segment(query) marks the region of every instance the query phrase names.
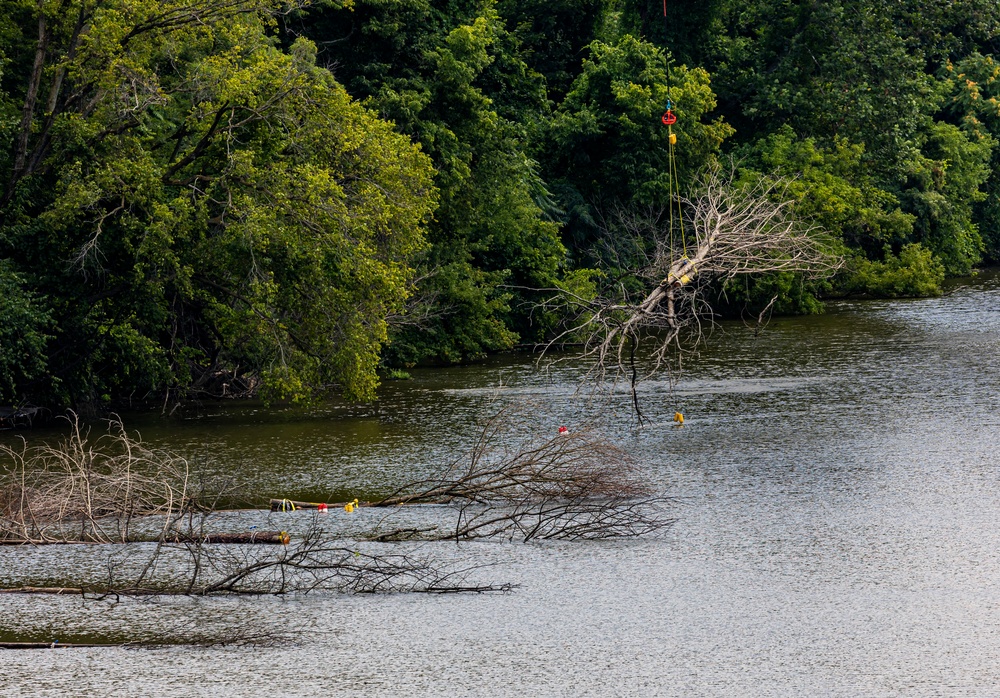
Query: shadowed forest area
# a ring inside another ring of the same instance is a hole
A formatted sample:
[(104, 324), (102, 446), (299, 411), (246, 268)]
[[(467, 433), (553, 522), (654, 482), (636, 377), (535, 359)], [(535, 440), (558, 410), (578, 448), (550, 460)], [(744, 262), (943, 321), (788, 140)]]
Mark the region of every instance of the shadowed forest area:
[[(624, 307), (628, 326), (676, 329), (673, 292), (699, 273), (698, 297), (715, 317), (820, 312), (822, 299), (847, 295), (920, 296), (939, 294), (943, 280), (1000, 259), (1000, 184), (995, 173), (1000, 122), (999, 6), (987, 0), (781, 2), (585, 0), (99, 0), (1, 0), (0, 5), (0, 404), (104, 408), (127, 401), (168, 405), (187, 398), (259, 396), (271, 400), (306, 400), (330, 390), (361, 401), (373, 398), (382, 375), (417, 365), (467, 362), (497, 352), (552, 343), (616, 347), (612, 318)], [(796, 222), (796, 236), (823, 248), (825, 274), (787, 261), (804, 245), (773, 247), (766, 264), (695, 270), (684, 265), (707, 238), (705, 200), (736, 200), (716, 187), (722, 174), (727, 191), (748, 193)], [(667, 297), (659, 326), (642, 314)], [(596, 324), (612, 329), (595, 340), (585, 333)]]

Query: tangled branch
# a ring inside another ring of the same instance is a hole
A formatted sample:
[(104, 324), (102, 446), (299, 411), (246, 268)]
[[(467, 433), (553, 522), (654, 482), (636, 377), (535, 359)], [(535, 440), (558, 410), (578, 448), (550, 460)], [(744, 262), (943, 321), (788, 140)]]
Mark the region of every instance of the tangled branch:
[(620, 447), (586, 432), (563, 434), (545, 440), (528, 440), (508, 450), (501, 445), (509, 426), (505, 411), (488, 420), (467, 460), (454, 463), (442, 476), (410, 484), (371, 506), (384, 507), (418, 503), (448, 503), (458, 508), (454, 524), (451, 529), (398, 529), (377, 534), (378, 541), (408, 538), (468, 540), (478, 538), (560, 539), (567, 540), (632, 537), (658, 531), (673, 522), (661, 510), (667, 499), (655, 494), (647, 483), (643, 482), (630, 458)]
[(475, 567), (453, 567), (414, 553), (365, 550), (332, 539), (316, 522), (291, 542), (286, 532), (216, 533), (219, 496), (192, 495), (187, 462), (168, 452), (150, 449), (128, 434), (120, 420), (110, 420), (107, 432), (94, 438), (74, 414), (69, 417), (70, 435), (57, 445), (14, 448), (0, 445), (0, 459), (10, 462), (0, 473), (0, 544), (127, 543), (109, 548), (104, 579), (81, 579), (75, 585), (34, 583), (0, 590), (9, 593), (77, 593), (96, 598), (159, 595), (282, 594), (317, 590), (359, 593), (400, 592), (446, 593), (508, 591), (510, 584), (480, 584), (468, 580)]
[(290, 539), (287, 532), (219, 533), (218, 501), (191, 495), (187, 463), (169, 453), (152, 450), (128, 435), (120, 421), (111, 420), (107, 433), (94, 440), (73, 416), (69, 438), (58, 445), (3, 450), (12, 463), (0, 476), (0, 543), (128, 543), (109, 548), (104, 579), (56, 580), (8, 589), (22, 593), (80, 593), (91, 597), (164, 595), (283, 594), (318, 590), (356, 593), (405, 592), (446, 593), (508, 591), (511, 584), (478, 583), (470, 578), (481, 565), (465, 566), (443, 563), (409, 545), (386, 550), (385, 543), (407, 540), (430, 541), (483, 539), (580, 540), (639, 536), (657, 531), (672, 523), (664, 512), (666, 500), (641, 479), (636, 468), (622, 448), (586, 432), (507, 442), (517, 427), (507, 412), (501, 412), (485, 423), (468, 457), (451, 464), (441, 476), (406, 485), (392, 495), (366, 506), (387, 508), (405, 504), (448, 503), (454, 516), (448, 524), (385, 529), (392, 513), (359, 541), (343, 541), (321, 527), (318, 513), (305, 532)]
[(76, 415), (70, 414), (70, 437), (56, 446), (45, 445), (29, 448), (24, 441), (20, 450), (0, 444), (0, 458), (10, 464), (0, 471), (0, 542), (33, 543), (83, 542), (96, 543), (128, 542), (133, 522), (140, 518), (162, 515), (164, 535), (176, 523), (178, 516), (195, 505), (189, 489), (189, 469), (186, 461), (172, 454), (151, 449), (129, 436), (120, 420), (109, 420), (107, 433), (92, 439), (88, 428), (81, 425)]

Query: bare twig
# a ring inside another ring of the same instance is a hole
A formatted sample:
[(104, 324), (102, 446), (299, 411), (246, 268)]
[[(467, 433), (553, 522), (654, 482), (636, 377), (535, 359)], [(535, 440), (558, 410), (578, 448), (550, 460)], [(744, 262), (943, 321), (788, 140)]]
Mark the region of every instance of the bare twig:
[(194, 505), (189, 489), (189, 472), (186, 460), (169, 453), (148, 448), (128, 434), (118, 419), (109, 420), (107, 433), (92, 439), (89, 431), (72, 412), (69, 417), (70, 436), (57, 446), (44, 445), (30, 448), (23, 441), (20, 450), (0, 444), (0, 457), (12, 464), (0, 472), (0, 541), (38, 543), (73, 542), (111, 543), (129, 541), (132, 522), (138, 517), (162, 516), (164, 534), (173, 527), (179, 514)]

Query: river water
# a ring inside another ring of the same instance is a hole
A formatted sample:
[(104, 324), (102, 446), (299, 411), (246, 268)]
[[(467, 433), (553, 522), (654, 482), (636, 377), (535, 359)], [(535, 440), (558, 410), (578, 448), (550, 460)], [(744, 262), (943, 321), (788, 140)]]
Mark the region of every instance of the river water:
[[(624, 444), (659, 491), (673, 498), (674, 526), (648, 539), (611, 542), (430, 544), (425, 551), (442, 558), (493, 565), (475, 572), (477, 580), (518, 584), (510, 594), (429, 596), (420, 594), (361, 596), (321, 593), (283, 598), (127, 600), (115, 603), (56, 597), (0, 597), (0, 629), (7, 639), (148, 640), (162, 635), (222, 638), (244, 632), (288, 632), (274, 647), (99, 648), (7, 653), (0, 667), (0, 696), (164, 695), (195, 696), (306, 695), (406, 696), (1000, 696), (1000, 277), (986, 275), (940, 299), (833, 303), (823, 316), (775, 319), (758, 338), (740, 324), (721, 326), (675, 381), (645, 382), (641, 396), (651, 424), (634, 430), (625, 395), (597, 396), (580, 390), (582, 371), (570, 363), (540, 372), (528, 358), (503, 359), (472, 367), (412, 372), (414, 380), (388, 383), (378, 405), (266, 410), (256, 405), (206, 405), (170, 419), (132, 414), (126, 421), (150, 443), (171, 447), (202, 473), (233, 474), (256, 495), (334, 501), (375, 495), (445, 464), (469, 447), (483, 417), (500, 404), (516, 404), (541, 433), (588, 424)], [(0, 551), (0, 581), (9, 584), (63, 565), (101, 567), (91, 553)], [(258, 523), (294, 531), (307, 526), (312, 513), (260, 514)], [(349, 520), (362, 528), (377, 513), (363, 509)], [(687, 417), (682, 429), (670, 422), (676, 409)]]

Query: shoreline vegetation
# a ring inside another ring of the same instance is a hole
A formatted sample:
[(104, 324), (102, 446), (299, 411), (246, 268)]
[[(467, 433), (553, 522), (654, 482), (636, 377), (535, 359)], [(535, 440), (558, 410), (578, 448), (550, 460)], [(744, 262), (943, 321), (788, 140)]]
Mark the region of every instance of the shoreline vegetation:
[[(728, 0), (660, 7), (632, 0), (469, 0), (407, 4), (354, 0), (161, 0), (43, 3), (0, 0), (0, 388), (0, 428), (73, 409), (100, 413), (134, 396), (159, 396), (167, 414), (184, 400), (256, 396), (270, 402), (311, 400), (332, 391), (354, 400), (372, 400), (382, 380), (403, 379), (411, 366), (463, 363), (520, 347), (602, 347), (597, 367), (634, 378), (633, 359), (676, 362), (685, 345), (650, 342), (649, 330), (681, 326), (671, 316), (749, 318), (820, 311), (823, 298), (936, 296), (946, 281), (1000, 260), (1000, 66), (1000, 6), (981, 0), (934, 5), (918, 2), (739, 3)], [(757, 249), (753, 268), (731, 256), (720, 266), (684, 262), (713, 232), (712, 201), (726, 205), (728, 220), (746, 223), (755, 203), (779, 211), (761, 230), (793, 226), (799, 245)], [(820, 247), (827, 262), (796, 266), (797, 253)], [(631, 318), (613, 338), (619, 310)]]

